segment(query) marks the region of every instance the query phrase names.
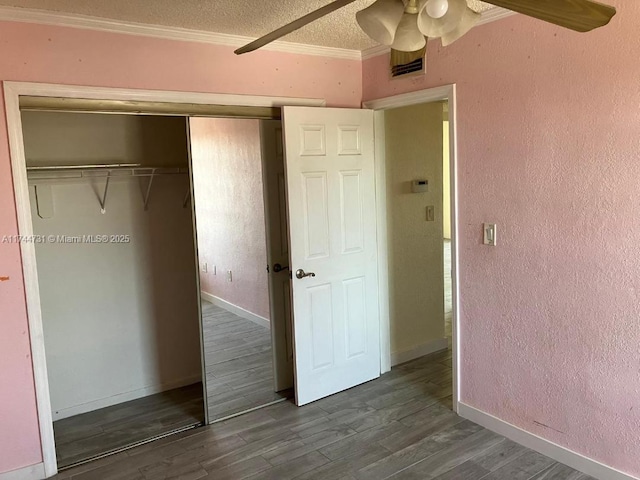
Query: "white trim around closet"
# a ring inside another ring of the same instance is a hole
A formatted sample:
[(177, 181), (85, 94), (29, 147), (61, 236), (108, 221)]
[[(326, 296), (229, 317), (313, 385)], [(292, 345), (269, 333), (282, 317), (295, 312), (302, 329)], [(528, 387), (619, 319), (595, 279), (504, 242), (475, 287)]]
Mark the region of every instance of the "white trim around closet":
[[(295, 98), (186, 92), (74, 86), (23, 82), (4, 82), (3, 83), (6, 115), (9, 138), (12, 173), (18, 223), (18, 233), (23, 237), (33, 236), (33, 231), (19, 101), (20, 96), (36, 96), (117, 101), (156, 102), (191, 104), (266, 107), (276, 107), (288, 105), (325, 106), (326, 100)], [(20, 243), (32, 357), (36, 391), (36, 398), (45, 477), (51, 477), (57, 473), (57, 467), (52, 413), (47, 372), (35, 246), (32, 242)]]

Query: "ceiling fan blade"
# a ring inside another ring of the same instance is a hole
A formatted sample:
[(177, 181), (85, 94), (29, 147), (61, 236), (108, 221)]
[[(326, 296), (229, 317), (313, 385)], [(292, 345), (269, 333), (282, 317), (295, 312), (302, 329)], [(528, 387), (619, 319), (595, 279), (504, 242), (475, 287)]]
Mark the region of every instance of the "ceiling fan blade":
[(488, 3), (570, 29), (580, 32), (586, 32), (607, 25), (616, 12), (615, 7), (588, 0), (484, 0)]
[(317, 20), (331, 13), (352, 3), (357, 0), (337, 0), (300, 18), (236, 50), (235, 53), (238, 55), (254, 51), (264, 46)]

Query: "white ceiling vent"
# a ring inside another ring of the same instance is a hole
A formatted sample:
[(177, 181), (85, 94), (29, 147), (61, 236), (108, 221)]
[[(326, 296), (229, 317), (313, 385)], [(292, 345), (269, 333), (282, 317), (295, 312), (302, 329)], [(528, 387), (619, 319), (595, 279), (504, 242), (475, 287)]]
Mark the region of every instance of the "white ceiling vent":
[(390, 73), (392, 78), (397, 78), (412, 75), (424, 74), (426, 70), (426, 47), (421, 50), (416, 52), (403, 52), (395, 50), (392, 50), (390, 56)]

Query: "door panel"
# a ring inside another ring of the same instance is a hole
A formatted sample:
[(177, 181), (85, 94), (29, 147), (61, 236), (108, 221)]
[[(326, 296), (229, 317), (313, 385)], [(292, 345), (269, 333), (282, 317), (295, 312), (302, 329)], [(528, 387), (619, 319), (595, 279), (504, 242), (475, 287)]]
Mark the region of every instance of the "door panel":
[(307, 246), (305, 259), (317, 259), (329, 256), (329, 235), (327, 195), (327, 179), (326, 172), (305, 173), (303, 174), (303, 199), (305, 208), (303, 212), (304, 216), (304, 222), (305, 242)]
[(343, 281), (343, 286), (345, 302), (345, 311), (347, 339), (347, 358), (351, 359), (355, 357), (366, 353), (367, 324), (366, 319), (366, 304), (365, 285), (366, 281), (364, 277), (357, 278)]
[(350, 172), (340, 172), (341, 190), (341, 205), (343, 244), (342, 254), (361, 253), (364, 246), (364, 237), (362, 213), (362, 206), (361, 175), (359, 171), (354, 171)]
[[(294, 354), (296, 397), (299, 406), (373, 379), (380, 375), (380, 343), (378, 302), (373, 122), (373, 112), (364, 110), (284, 107), (285, 146), (292, 278)], [(314, 276), (295, 278), (298, 268)]]
[(311, 329), (311, 346), (312, 370), (318, 370), (332, 365), (334, 357), (334, 341), (332, 333), (333, 328), (332, 307), (332, 291), (330, 284), (323, 284), (314, 287), (308, 288), (305, 293), (307, 297), (306, 302), (309, 306), (309, 321)]

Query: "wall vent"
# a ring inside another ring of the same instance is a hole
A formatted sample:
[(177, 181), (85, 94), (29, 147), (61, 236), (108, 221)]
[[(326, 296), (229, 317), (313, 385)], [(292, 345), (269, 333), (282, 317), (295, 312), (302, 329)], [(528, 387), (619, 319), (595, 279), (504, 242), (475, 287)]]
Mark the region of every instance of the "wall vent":
[(390, 61), (390, 72), (392, 78), (397, 78), (409, 75), (421, 74), (425, 73), (426, 57), (426, 47), (421, 50), (416, 52), (403, 52), (395, 50), (391, 50)]

